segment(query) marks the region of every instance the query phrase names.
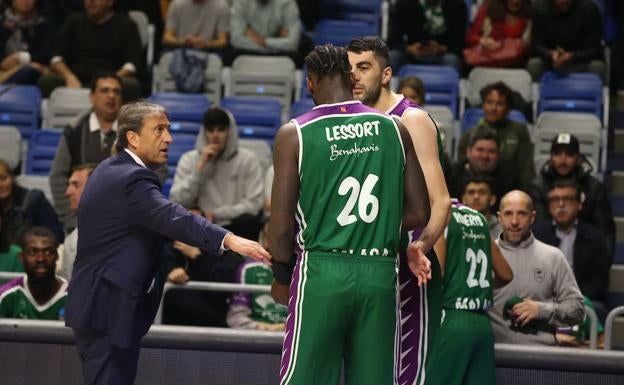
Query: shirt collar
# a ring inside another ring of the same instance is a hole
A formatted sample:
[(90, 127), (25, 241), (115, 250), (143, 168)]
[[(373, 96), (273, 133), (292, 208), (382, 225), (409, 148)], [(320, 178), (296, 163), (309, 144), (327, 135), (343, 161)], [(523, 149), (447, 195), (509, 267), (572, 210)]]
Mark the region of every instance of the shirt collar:
[(559, 227), (555, 221), (553, 219), (553, 226), (555, 227), (556, 231), (558, 231), (564, 234), (568, 235), (572, 233), (574, 230), (575, 232), (578, 224), (578, 220), (579, 219), (575, 220), (571, 227), (566, 231)]
[(132, 157), (135, 162), (145, 168), (147, 168), (147, 167), (144, 163), (137, 155), (127, 148), (124, 148), (124, 152), (125, 151)]
[[(101, 127), (96, 115), (95, 112), (91, 112), (89, 119), (89, 130), (90, 132), (94, 132), (99, 131)], [(118, 121), (116, 120), (115, 120), (112, 125), (112, 131), (117, 132), (118, 125)]]

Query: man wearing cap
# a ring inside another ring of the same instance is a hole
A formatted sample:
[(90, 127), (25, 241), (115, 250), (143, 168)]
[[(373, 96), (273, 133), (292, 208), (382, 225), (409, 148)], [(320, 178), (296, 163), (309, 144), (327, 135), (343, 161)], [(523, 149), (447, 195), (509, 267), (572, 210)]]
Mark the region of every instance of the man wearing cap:
[(543, 166), (537, 179), (529, 188), (529, 193), (534, 201), (538, 222), (552, 219), (548, 209), (548, 193), (557, 180), (568, 179), (575, 181), (580, 190), (582, 207), (578, 215), (579, 219), (583, 220), (596, 227), (604, 233), (607, 243), (607, 253), (609, 257), (609, 265), (613, 260), (615, 233), (615, 226), (610, 202), (608, 198), (607, 191), (603, 184), (595, 177), (591, 175), (594, 168), (580, 152), (579, 140), (572, 134), (563, 132), (554, 137), (551, 146), (550, 158)]
[(496, 242), (513, 273), (513, 280), (505, 286), (494, 290), (494, 305), (489, 314), (491, 319), (496, 342), (541, 345), (556, 345), (555, 331), (559, 327), (572, 326), (580, 323), (584, 317), (583, 299), (571, 269), (562, 252), (558, 249), (535, 239), (531, 230), (536, 215), (530, 196), (523, 191), (513, 190), (502, 197), (498, 216), (503, 232)]

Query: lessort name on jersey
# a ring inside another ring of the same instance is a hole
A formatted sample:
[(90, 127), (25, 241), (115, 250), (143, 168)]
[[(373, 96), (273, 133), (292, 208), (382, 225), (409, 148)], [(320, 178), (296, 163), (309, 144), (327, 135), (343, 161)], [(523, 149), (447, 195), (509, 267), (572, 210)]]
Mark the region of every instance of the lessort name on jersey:
[(347, 139), (351, 139), (372, 136), (379, 136), (379, 127), (380, 121), (376, 120), (374, 121), (368, 121), (361, 123), (342, 125), (336, 125), (332, 127), (325, 127), (327, 141), (329, 142)]

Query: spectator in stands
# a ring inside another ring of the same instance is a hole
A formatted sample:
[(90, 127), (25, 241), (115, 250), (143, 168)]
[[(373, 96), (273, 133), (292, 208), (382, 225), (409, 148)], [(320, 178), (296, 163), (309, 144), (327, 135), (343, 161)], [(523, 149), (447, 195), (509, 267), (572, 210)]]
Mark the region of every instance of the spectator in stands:
[[(269, 293), (249, 293), (241, 292), (234, 295), (231, 300), (229, 306), (226, 319), (227, 324), (230, 328), (275, 331), (280, 331), (284, 330), (287, 313), (287, 307), (283, 305), (276, 303)], [(270, 267), (265, 264), (246, 259), (237, 269), (235, 282), (242, 284), (270, 285), (273, 281), (273, 274)]]
[(19, 257), (21, 249), (17, 244), (12, 242), (9, 238), (9, 234), (8, 229), (5, 223), (6, 221), (3, 217), (3, 215), (0, 215), (0, 272), (23, 272), (23, 266)]
[[(69, 207), (72, 212), (76, 212), (87, 180), (97, 165), (90, 163), (86, 163), (76, 166), (73, 170), (69, 179), (67, 188), (65, 193), (69, 200)], [(62, 253), (62, 257), (60, 266), (59, 275), (70, 281), (73, 269), (73, 265), (77, 254), (78, 228), (75, 228), (67, 235), (63, 244)]]
[(10, 243), (17, 243), (23, 232), (27, 229), (33, 226), (41, 226), (49, 228), (55, 235), (59, 239), (63, 239), (63, 229), (52, 206), (41, 190), (35, 189), (27, 189), (18, 185), (7, 163), (0, 159), (0, 213), (3, 217), (3, 227), (6, 226)]
[(454, 197), (460, 197), (468, 180), (473, 176), (479, 175), (491, 177), (494, 188), (492, 192), (495, 197), (503, 196), (506, 192), (520, 187), (520, 183), (516, 175), (500, 165), (499, 160), (500, 155), (497, 140), (497, 133), (489, 128), (481, 127), (476, 130), (472, 136), (465, 152), (466, 157), (466, 161), (456, 163), (452, 168), (448, 181), (449, 194)]
[(260, 168), (258, 160), (254, 153), (238, 146), (238, 134), (234, 118), (225, 110), (216, 107), (206, 110), (203, 119), (203, 128), (200, 134), (197, 149), (184, 153), (179, 160), (170, 194), (170, 200), (189, 208), (199, 208), (205, 217), (214, 223), (224, 227), (237, 235), (257, 240), (261, 225), (261, 213), (263, 202), (263, 190), (264, 171)]
[(466, 43), (468, 48), (464, 49), (464, 59), (467, 65), (474, 66), (501, 67), (524, 65), (526, 52), (530, 46), (531, 21), (530, 17), (531, 5), (531, 0), (489, 0), (482, 4), (466, 36)]
[(57, 251), (58, 243), (57, 239), (49, 229), (42, 227), (34, 227), (29, 229), (23, 234), (21, 242), (22, 251), (20, 257), (23, 263), (26, 276), (17, 278), (0, 287), (0, 318), (10, 318), (56, 320), (64, 319), (68, 282), (64, 279), (55, 275), (55, 268), (58, 257)]
[[(225, 292), (176, 290), (167, 291), (164, 297), (163, 308), (163, 323), (168, 324), (222, 327), (226, 326), (225, 320), (228, 309), (228, 301), (230, 294)], [(182, 285), (190, 281), (200, 281), (232, 283), (237, 269), (243, 261), (239, 254), (228, 251), (220, 256), (212, 256), (203, 252), (199, 249), (177, 241), (173, 245), (173, 249), (170, 257), (171, 263), (171, 268), (168, 274), (168, 282)]]
[(578, 218), (598, 228), (606, 238), (606, 251), (609, 258), (609, 266), (613, 261), (615, 242), (615, 226), (611, 206), (605, 186), (595, 177), (591, 175), (593, 168), (589, 162), (580, 152), (579, 140), (573, 135), (563, 132), (554, 137), (551, 146), (550, 159), (544, 164), (536, 181), (530, 186), (529, 193), (534, 201), (537, 214), (538, 221), (548, 220), (552, 219), (549, 209), (548, 193), (552, 187), (558, 180), (571, 179), (579, 186), (581, 194), (581, 207)]
[(231, 11), (231, 44), (234, 50), (233, 56), (244, 54), (273, 54), (290, 56), (299, 67), (302, 61), (302, 56), (299, 51), (302, 29), (298, 6), (295, 0), (234, 0)]
[(524, 192), (514, 189), (502, 198), (498, 215), (503, 231), (501, 237), (496, 241), (513, 272), (513, 281), (501, 288), (494, 290), (494, 306), (490, 313), (496, 342), (547, 345), (556, 345), (555, 333), (556, 327), (577, 325), (582, 321), (584, 315), (583, 298), (575, 280), (571, 269), (561, 251), (536, 239), (531, 232), (531, 226), (536, 218), (531, 198)]
[(396, 4), (390, 45), (392, 49), (390, 53), (392, 70), (397, 73), (402, 65), (411, 63), (424, 64), (439, 64), (451, 66), (460, 72), (461, 66), (461, 51), (463, 47), (466, 28), (467, 16), (466, 6), (464, 0), (398, 0)]
[(532, 51), (536, 56), (530, 59), (527, 65), (527, 69), (531, 74), (533, 81), (539, 81), (545, 70), (552, 69), (562, 72), (579, 71), (577, 72), (588, 71), (596, 74), (605, 80), (606, 68), (602, 55), (602, 20), (599, 10), (591, 0), (546, 0), (543, 7), (539, 8), (533, 18), (532, 41)]
[(533, 180), (535, 176), (535, 168), (533, 158), (533, 145), (526, 124), (513, 121), (508, 118), (513, 99), (513, 91), (504, 83), (499, 81), (488, 85), (481, 90), (482, 106), (484, 116), (475, 127), (471, 128), (462, 135), (458, 147), (458, 162), (465, 162), (467, 149), (472, 137), (482, 128), (488, 128), (496, 132), (499, 151), (499, 166), (504, 172), (515, 176), (516, 186), (528, 186)]
[(493, 193), (494, 189), (492, 177), (484, 175), (475, 175), (468, 178), (464, 186), (463, 192), (461, 197), (462, 203), (471, 208), (478, 211), (485, 216), (488, 222), (491, 239), (495, 240), (500, 236), (502, 229), (497, 217), (492, 212), (498, 198)]
[(183, 47), (201, 50), (219, 51), (224, 49), (228, 44), (230, 9), (226, 0), (177, 0), (169, 6), (163, 41), (163, 45), (167, 47)]
[(92, 106), (92, 110), (65, 128), (56, 152), (49, 176), (51, 189), (55, 204), (55, 209), (67, 229), (75, 228), (75, 212), (70, 211), (68, 198), (65, 194), (68, 184), (68, 179), (73, 168), (84, 163), (98, 163), (110, 156), (117, 130), (117, 117), (122, 104), (122, 83), (119, 77), (113, 73), (102, 73), (96, 75), (91, 82), (90, 98)]
[(45, 97), (49, 96), (52, 90), (59, 86), (65, 86), (73, 88), (79, 88), (93, 79), (96, 74), (102, 71), (108, 71), (116, 73), (122, 81), (125, 100), (130, 101), (138, 98), (141, 94), (141, 86), (136, 77), (142, 69), (143, 63), (143, 52), (137, 26), (127, 15), (114, 12), (113, 8), (114, 0), (84, 0), (85, 13), (74, 14), (67, 19), (59, 31), (53, 57), (50, 62), (51, 69), (56, 73), (40, 77), (39, 83)]
[(397, 89), (397, 93), (405, 95), (404, 96), (408, 99), (421, 106), (424, 106), (425, 102), (425, 89), (422, 80), (417, 77), (413, 76), (408, 76), (400, 79)]
[(599, 229), (577, 217), (582, 207), (580, 189), (572, 179), (561, 179), (551, 185), (547, 196), (549, 212), (554, 221), (544, 221), (533, 228), (534, 235), (538, 239), (548, 244), (559, 248), (572, 268), (577, 282), (582, 294), (590, 299), (600, 319), (604, 321), (607, 311), (604, 302), (609, 280), (610, 263), (606, 248), (606, 239)]
[(36, 84), (39, 77), (48, 71), (47, 65), (51, 57), (54, 32), (52, 26), (40, 12), (40, 6), (41, 0), (37, 1), (12, 0), (0, 17), (0, 54), (3, 59), (0, 63), (0, 82), (16, 84)]

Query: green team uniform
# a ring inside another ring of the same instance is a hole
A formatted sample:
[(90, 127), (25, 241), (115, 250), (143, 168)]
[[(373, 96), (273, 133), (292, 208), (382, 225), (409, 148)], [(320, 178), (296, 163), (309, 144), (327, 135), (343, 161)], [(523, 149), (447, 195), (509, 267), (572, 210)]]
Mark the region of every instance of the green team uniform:
[(60, 277), (56, 277), (63, 282), (57, 293), (45, 304), (38, 304), (35, 300), (28, 287), (26, 275), (13, 280), (0, 287), (0, 318), (13, 318), (30, 319), (53, 320), (63, 320), (65, 313), (65, 306), (67, 295), (67, 281)]
[(393, 361), (396, 333), (397, 250), (399, 245), (403, 202), (403, 179), (405, 155), (398, 127), (392, 119), (356, 101), (330, 105), (322, 105), (294, 120), (299, 137), (299, 165), (300, 187), (296, 218), (299, 228), (296, 238), (298, 256), (290, 288), (289, 315), (287, 320), (280, 376), (282, 385), (335, 385), (339, 383), (341, 366), (343, 358), (346, 385), (389, 385), (393, 383)]
[(442, 322), (432, 349), (430, 383), (434, 384), (481, 385), (495, 384), (494, 347), (494, 338), (487, 312), (493, 304), (493, 290), (491, 245), (488, 223), (484, 216), (478, 212), (460, 204), (454, 199), (450, 221), (446, 231), (446, 258), (442, 294), (442, 303), (443, 311)]
[[(400, 249), (399, 286), (399, 313), (398, 324), (399, 342), (395, 357), (396, 384), (403, 385), (421, 385), (430, 383), (431, 361), (431, 346), (436, 337), (440, 325), (442, 312), (441, 301), (442, 280), (439, 262), (433, 248), (426, 254), (431, 263), (431, 278), (426, 284), (418, 286), (416, 279), (409, 269), (407, 262), (406, 250), (409, 242), (417, 240), (423, 229), (419, 229), (407, 234), (403, 234)], [(397, 103), (387, 113), (401, 119), (408, 109), (423, 109), (405, 97)], [(429, 116), (436, 127), (436, 136), (439, 160), (444, 170), (444, 159), (443, 144), (439, 130), (433, 119)]]

